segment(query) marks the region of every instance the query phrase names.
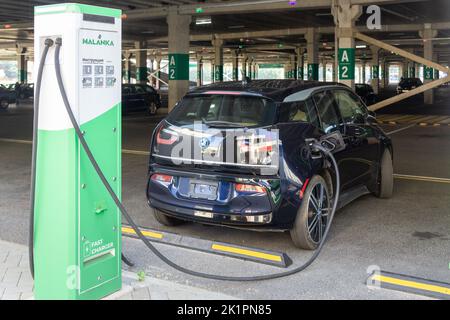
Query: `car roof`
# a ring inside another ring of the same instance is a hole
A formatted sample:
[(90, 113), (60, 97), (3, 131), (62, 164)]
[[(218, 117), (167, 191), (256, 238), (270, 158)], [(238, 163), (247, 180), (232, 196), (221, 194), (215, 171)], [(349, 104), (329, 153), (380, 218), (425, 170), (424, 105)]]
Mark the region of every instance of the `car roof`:
[(306, 90), (310, 92), (323, 87), (343, 87), (348, 88), (347, 86), (334, 82), (326, 82), (312, 81), (296, 80), (284, 79), (282, 80), (254, 80), (246, 82), (240, 81), (221, 82), (195, 88), (189, 91), (188, 95), (203, 94), (213, 91), (232, 91), (245, 92), (251, 94), (255, 94), (270, 98), (278, 102), (284, 101), (286, 97), (298, 92)]

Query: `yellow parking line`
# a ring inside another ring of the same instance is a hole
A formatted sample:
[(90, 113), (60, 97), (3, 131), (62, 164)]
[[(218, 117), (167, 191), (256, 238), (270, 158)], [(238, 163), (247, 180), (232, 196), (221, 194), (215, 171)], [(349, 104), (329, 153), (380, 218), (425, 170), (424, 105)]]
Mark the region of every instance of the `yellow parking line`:
[(373, 280), (378, 281), (390, 284), (398, 285), (399, 286), (423, 290), (438, 293), (446, 295), (450, 295), (450, 288), (446, 287), (413, 281), (400, 279), (381, 275), (375, 275), (371, 277)]
[(213, 244), (211, 248), (214, 250), (231, 253), (247, 256), (278, 262), (282, 262), (282, 260), (281, 256), (277, 255), (270, 254), (258, 251), (251, 250), (228, 246), (217, 244)]
[[(157, 239), (161, 239), (163, 238), (163, 234), (154, 232), (146, 231), (141, 231), (144, 236)], [(132, 228), (126, 227), (122, 227), (122, 233), (127, 234), (131, 234), (136, 235), (136, 233)]]
[(450, 184), (450, 179), (446, 178), (431, 177), (423, 176), (409, 175), (397, 174), (393, 174), (394, 178), (399, 179), (409, 180), (422, 181), (433, 182)]

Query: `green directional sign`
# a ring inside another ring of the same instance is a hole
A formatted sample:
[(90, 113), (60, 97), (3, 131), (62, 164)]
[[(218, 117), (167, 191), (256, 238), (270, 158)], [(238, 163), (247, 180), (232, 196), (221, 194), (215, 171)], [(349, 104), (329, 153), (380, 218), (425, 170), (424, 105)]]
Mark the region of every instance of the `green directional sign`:
[(355, 78), (355, 49), (353, 48), (339, 48), (338, 52), (339, 70), (339, 79), (342, 80), (354, 80)]
[(136, 70), (136, 80), (139, 81), (146, 81), (147, 79), (147, 68), (145, 67), (137, 67)]
[(222, 65), (215, 65), (214, 68), (214, 76), (215, 82), (222, 82), (223, 80), (223, 74), (224, 66)]
[(169, 54), (169, 80), (189, 80), (189, 54), (179, 53), (171, 53), (173, 54)]
[(319, 64), (317, 63), (310, 63), (312, 64), (308, 64), (308, 80), (318, 80), (319, 78)]
[(279, 68), (283, 68), (283, 65), (281, 64), (260, 64), (258, 65), (260, 69)]
[(433, 68), (429, 67), (424, 67), (424, 79), (427, 80), (433, 80), (434, 71)]
[(372, 68), (372, 78), (375, 79), (379, 79), (379, 66), (377, 65), (373, 65)]
[(303, 80), (304, 78), (303, 70), (303, 66), (302, 66), (300, 67), (299, 67), (297, 71), (298, 77), (298, 79)]

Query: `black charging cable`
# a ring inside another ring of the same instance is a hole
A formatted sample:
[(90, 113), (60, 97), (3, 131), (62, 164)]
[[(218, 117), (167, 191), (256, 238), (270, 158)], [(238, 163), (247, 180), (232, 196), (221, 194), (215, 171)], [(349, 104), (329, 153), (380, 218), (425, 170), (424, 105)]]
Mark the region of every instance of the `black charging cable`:
[(40, 92), (42, 80), (43, 73), (45, 62), (49, 49), (54, 43), (52, 39), (46, 39), (44, 42), (44, 48), (41, 57), (38, 69), (35, 88), (34, 106), (33, 125), (33, 138), (32, 151), (31, 174), (30, 202), (29, 234), (28, 242), (29, 246), (29, 262), (31, 274), (34, 280), (34, 211), (35, 203), (36, 169), (38, 138), (39, 105), (40, 101)]
[(339, 199), (340, 179), (337, 162), (331, 152), (316, 142), (312, 146), (330, 158), (335, 169), (336, 177), (336, 188), (335, 195), (328, 223), (323, 236), (322, 240), (312, 256), (302, 265), (291, 270), (274, 274), (255, 276), (245, 276), (241, 277), (225, 276), (204, 273), (188, 269), (175, 263), (166, 257), (144, 236), (114, 192), (99, 166), (92, 153), (75, 118), (69, 103), (65, 90), (61, 74), (59, 62), (59, 54), (63, 39), (59, 38), (55, 42), (56, 46), (55, 51), (55, 68), (57, 80), (60, 91), (67, 113), (74, 128), (77, 136), (94, 169), (116, 205), (137, 235), (154, 254), (166, 264), (179, 271), (196, 277), (200, 277), (214, 280), (235, 281), (259, 281), (279, 278), (292, 275), (302, 271), (312, 264), (314, 260), (318, 257), (326, 241), (337, 207), (337, 199)]

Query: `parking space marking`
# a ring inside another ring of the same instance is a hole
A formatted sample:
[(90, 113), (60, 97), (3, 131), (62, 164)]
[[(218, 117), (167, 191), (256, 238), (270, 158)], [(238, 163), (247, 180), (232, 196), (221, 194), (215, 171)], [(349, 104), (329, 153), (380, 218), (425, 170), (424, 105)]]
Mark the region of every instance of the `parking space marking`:
[[(164, 235), (161, 233), (151, 231), (147, 231), (143, 230), (145, 231), (141, 231), (144, 236), (156, 239), (163, 239)], [(123, 234), (129, 234), (136, 235), (136, 233), (132, 228), (126, 227), (122, 227), (122, 229), (121, 229)]]
[[(0, 138), (0, 142), (16, 143), (21, 144), (28, 144), (28, 145), (32, 144), (32, 141), (30, 140), (10, 139), (8, 138)], [(139, 155), (144, 155), (146, 156), (150, 155), (150, 152), (148, 151), (134, 150), (126, 149), (122, 149), (122, 153), (126, 154)]]
[(146, 151), (135, 150), (123, 149), (122, 148), (122, 153), (126, 154), (139, 155), (143, 155), (147, 156), (150, 155), (150, 152)]
[(403, 131), (413, 127), (417, 125), (415, 124), (411, 124), (407, 126), (396, 130), (391, 131), (386, 133), (388, 135), (390, 135)]
[(450, 284), (442, 282), (410, 276), (383, 271), (370, 275), (367, 283), (376, 284), (383, 288), (411, 293), (442, 299), (450, 299)]
[(27, 144), (32, 144), (32, 141), (30, 140), (11, 139), (5, 138), (0, 138), (0, 142), (8, 142), (12, 143)]
[[(450, 179), (446, 178), (431, 177), (423, 176), (410, 175), (398, 174), (394, 174), (394, 178), (399, 179), (411, 180), (420, 181), (424, 181), (442, 183), (450, 184)], [(139, 155), (143, 155), (148, 156), (151, 152), (138, 150), (122, 149), (122, 153), (126, 154)], [(5, 142), (25, 144), (32, 144), (33, 141), (27, 140), (1, 138), (0, 137), (0, 142)], [(411, 125), (406, 127), (395, 130), (387, 133), (388, 135), (393, 134), (407, 129), (415, 125)]]
[(282, 258), (280, 255), (276, 255), (265, 253), (260, 251), (244, 249), (237, 247), (226, 245), (214, 244), (210, 247), (214, 250), (231, 253), (235, 253), (235, 254), (247, 256), (254, 257), (262, 259), (267, 260), (278, 262), (282, 262)]
[(381, 114), (377, 118), (381, 124), (390, 124), (394, 125), (399, 124), (413, 124), (421, 126), (437, 126), (450, 124), (450, 116), (448, 115), (405, 115), (399, 114), (395, 115), (389, 114)]
[[(167, 245), (170, 245), (196, 251), (198, 251), (218, 255), (275, 266), (285, 268), (292, 264), (292, 261), (286, 253), (262, 249), (243, 246), (191, 237), (163, 231), (157, 231), (145, 228), (140, 228), (143, 235), (151, 241)], [(122, 225), (122, 235), (125, 236), (137, 239), (138, 237), (135, 231), (129, 225)]]
[(393, 174), (394, 178), (399, 179), (409, 180), (420, 181), (432, 182), (441, 183), (450, 184), (450, 179), (448, 178), (431, 177), (425, 176), (410, 175), (398, 174)]

